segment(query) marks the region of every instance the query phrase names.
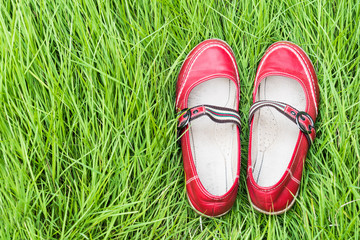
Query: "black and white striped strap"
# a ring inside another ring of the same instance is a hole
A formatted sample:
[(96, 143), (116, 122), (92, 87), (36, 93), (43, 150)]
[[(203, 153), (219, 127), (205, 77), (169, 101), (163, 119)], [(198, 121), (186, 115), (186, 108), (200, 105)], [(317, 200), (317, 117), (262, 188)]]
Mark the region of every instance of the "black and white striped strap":
[(301, 131), (305, 135), (310, 146), (315, 138), (316, 133), (313, 120), (309, 114), (305, 112), (301, 111), (299, 111), (293, 107), (284, 103), (275, 101), (267, 100), (262, 100), (256, 102), (251, 106), (249, 114), (249, 124), (251, 124), (252, 119), (256, 111), (263, 107), (272, 107), (284, 115), (297, 125)]
[(182, 130), (187, 126), (189, 122), (200, 117), (205, 116), (209, 117), (212, 120), (218, 123), (233, 123), (237, 125), (240, 131), (241, 129), (241, 122), (239, 114), (236, 110), (230, 108), (226, 108), (217, 106), (207, 105), (196, 106), (191, 108), (180, 111), (179, 123), (177, 128), (178, 130), (178, 137), (180, 137)]

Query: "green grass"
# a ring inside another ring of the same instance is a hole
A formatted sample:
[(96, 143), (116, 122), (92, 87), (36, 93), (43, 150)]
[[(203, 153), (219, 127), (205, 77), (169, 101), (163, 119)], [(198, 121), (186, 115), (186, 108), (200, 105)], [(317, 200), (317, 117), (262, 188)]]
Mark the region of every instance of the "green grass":
[[(181, 0), (143, 1), (0, 0), (0, 239), (248, 239), (360, 239), (360, 62), (360, 3), (356, 1), (250, 1), (187, 1)], [(298, 199), (293, 208), (284, 215), (268, 216), (256, 212), (249, 204), (245, 185), (249, 128), (246, 123), (257, 65), (267, 47), (279, 39), (297, 43), (308, 53), (317, 71), (320, 89), (320, 112), (317, 122), (317, 139), (309, 151)], [(176, 143), (175, 87), (177, 74), (186, 55), (197, 43), (209, 38), (219, 38), (227, 41), (234, 51), (238, 63), (241, 86), (240, 112), (242, 116), (243, 130), (241, 134), (242, 164), (238, 197), (232, 210), (223, 217), (215, 219), (202, 218), (193, 211), (187, 202), (180, 149)]]

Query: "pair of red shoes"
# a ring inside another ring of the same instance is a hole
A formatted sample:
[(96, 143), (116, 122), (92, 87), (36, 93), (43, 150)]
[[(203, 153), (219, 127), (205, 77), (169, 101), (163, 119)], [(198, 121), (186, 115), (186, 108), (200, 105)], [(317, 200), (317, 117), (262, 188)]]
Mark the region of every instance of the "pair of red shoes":
[[(220, 216), (228, 212), (236, 199), (240, 169), (241, 146), (240, 142), (241, 120), (239, 113), (240, 82), (237, 65), (232, 49), (223, 40), (211, 39), (200, 43), (190, 52), (182, 66), (177, 80), (176, 103), (177, 111), (181, 113), (179, 118), (178, 131), (182, 149), (187, 195), (190, 204), (198, 213), (213, 217)], [(318, 112), (319, 91), (316, 74), (309, 58), (301, 48), (290, 42), (276, 42), (268, 48), (259, 65), (255, 79), (253, 95), (253, 103), (249, 115), (250, 133), (247, 175), (247, 185), (250, 202), (255, 209), (266, 214), (281, 214), (292, 206), (298, 192), (307, 151), (315, 137), (314, 123)]]

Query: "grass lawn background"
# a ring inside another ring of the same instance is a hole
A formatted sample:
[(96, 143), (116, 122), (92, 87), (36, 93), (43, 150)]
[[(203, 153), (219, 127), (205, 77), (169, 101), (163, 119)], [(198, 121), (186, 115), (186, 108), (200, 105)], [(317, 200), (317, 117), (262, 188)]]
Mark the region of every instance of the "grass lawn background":
[[(359, 69), (360, 21), (360, 3), (356, 1), (185, 1), (179, 0), (148, 1), (85, 1), (0, 0), (0, 239), (247, 239), (313, 239), (360, 239), (360, 139), (360, 73)], [(192, 210), (186, 199), (181, 154), (176, 142), (175, 85), (179, 69), (188, 52), (200, 42), (209, 38), (224, 39), (233, 49), (238, 63), (241, 88), (240, 112), (243, 125), (241, 136), (242, 152), (242, 165), (238, 197), (232, 210), (224, 217), (211, 219), (201, 217)], [(246, 175), (248, 137), (247, 114), (252, 102), (251, 95), (257, 65), (268, 46), (278, 40), (289, 40), (301, 46), (313, 62), (318, 75), (320, 90), (320, 112), (317, 121), (317, 139), (308, 153), (299, 195), (293, 208), (285, 214), (278, 216), (267, 216), (253, 210), (248, 201), (245, 181)]]

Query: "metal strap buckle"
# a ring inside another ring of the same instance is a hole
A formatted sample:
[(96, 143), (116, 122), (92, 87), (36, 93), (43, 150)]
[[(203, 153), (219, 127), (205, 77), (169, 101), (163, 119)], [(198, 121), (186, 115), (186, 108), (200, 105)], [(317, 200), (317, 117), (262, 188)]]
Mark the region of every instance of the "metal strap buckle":
[[(309, 114), (303, 111), (299, 111), (296, 116), (295, 119), (297, 125), (302, 132), (306, 134), (311, 134), (311, 130), (314, 129), (315, 129), (313, 120)], [(311, 124), (307, 126), (309, 130), (306, 129), (306, 128), (307, 127), (300, 123), (299, 119), (302, 119), (300, 120), (305, 121), (305, 117), (306, 117), (310, 120)]]

